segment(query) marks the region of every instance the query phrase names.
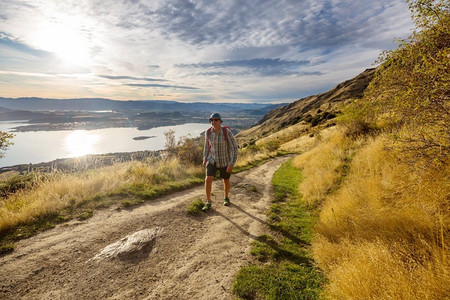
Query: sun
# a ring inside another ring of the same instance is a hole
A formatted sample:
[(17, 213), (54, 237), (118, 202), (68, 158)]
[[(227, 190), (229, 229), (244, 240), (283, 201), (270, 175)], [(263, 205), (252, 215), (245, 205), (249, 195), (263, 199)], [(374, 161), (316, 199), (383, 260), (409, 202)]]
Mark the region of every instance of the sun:
[(77, 130), (69, 134), (65, 139), (64, 146), (69, 152), (69, 157), (77, 157), (89, 154), (93, 154), (95, 151), (95, 146), (100, 140), (100, 136), (95, 134), (90, 133), (84, 130)]
[(39, 48), (53, 53), (59, 57), (66, 66), (83, 66), (89, 63), (89, 45), (86, 33), (79, 25), (83, 22), (79, 22), (75, 19), (69, 19), (63, 22), (49, 21), (38, 24), (33, 34), (32, 43)]

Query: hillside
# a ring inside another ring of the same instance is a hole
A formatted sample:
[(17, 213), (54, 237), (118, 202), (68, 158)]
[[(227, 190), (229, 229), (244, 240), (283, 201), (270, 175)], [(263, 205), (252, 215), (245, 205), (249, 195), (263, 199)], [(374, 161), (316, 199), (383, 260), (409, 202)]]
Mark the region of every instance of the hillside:
[[(398, 299), (402, 300), (447, 299), (450, 294), (450, 201), (450, 94), (450, 8), (447, 1), (407, 1), (418, 28), (408, 41), (402, 41), (398, 49), (383, 53), (380, 68), (369, 70), (323, 94), (308, 97), (269, 113), (255, 127), (238, 134), (241, 146), (232, 181), (232, 204), (228, 207), (216, 205), (223, 197), (220, 180), (214, 182), (213, 210), (202, 213), (203, 187), (186, 188), (204, 182), (204, 169), (192, 154), (201, 153), (202, 140), (187, 139), (179, 145), (173, 158), (156, 157), (143, 162), (120, 164), (90, 172), (68, 175), (55, 173), (48, 177), (32, 174), (24, 184), (16, 180), (7, 184), (5, 200), (0, 202), (0, 231), (3, 235), (0, 262), (0, 296), (6, 299), (37, 298), (234, 299)], [(152, 229), (152, 238), (138, 253), (107, 255), (136, 233)], [(190, 215), (185, 208), (199, 203), (197, 214)]]
[(365, 90), (375, 74), (375, 69), (368, 69), (357, 76), (341, 83), (329, 91), (324, 93), (303, 98), (284, 106), (274, 109), (269, 112), (254, 126), (247, 130), (242, 131), (236, 136), (241, 144), (250, 144), (261, 138), (295, 124), (306, 124), (310, 128), (334, 118), (338, 109), (338, 105), (343, 103), (348, 100), (362, 97)]

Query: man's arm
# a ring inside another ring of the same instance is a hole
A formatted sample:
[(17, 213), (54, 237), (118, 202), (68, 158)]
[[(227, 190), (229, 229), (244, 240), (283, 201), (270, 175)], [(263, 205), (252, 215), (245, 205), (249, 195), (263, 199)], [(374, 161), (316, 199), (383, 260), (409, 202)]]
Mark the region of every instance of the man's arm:
[(227, 129), (228, 143), (229, 141), (228, 146), (230, 147), (231, 153), (231, 159), (229, 163), (229, 166), (233, 167), (237, 160), (238, 150), (238, 145), (234, 136), (230, 129)]
[(203, 151), (203, 165), (206, 166), (207, 160), (209, 153), (209, 143), (207, 133), (205, 130), (205, 139)]

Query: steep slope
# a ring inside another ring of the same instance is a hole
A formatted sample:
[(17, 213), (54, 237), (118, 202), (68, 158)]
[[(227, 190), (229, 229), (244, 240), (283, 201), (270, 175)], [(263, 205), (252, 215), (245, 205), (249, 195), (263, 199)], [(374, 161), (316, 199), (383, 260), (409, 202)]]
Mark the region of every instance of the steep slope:
[(354, 98), (361, 98), (366, 88), (374, 76), (376, 68), (366, 70), (357, 76), (341, 83), (329, 91), (321, 94), (306, 97), (284, 106), (275, 109), (266, 114), (256, 125), (249, 129), (240, 132), (237, 136), (238, 142), (242, 145), (253, 142), (272, 133), (295, 124), (302, 122), (312, 127), (331, 119), (334, 118), (337, 110), (337, 105), (347, 100)]

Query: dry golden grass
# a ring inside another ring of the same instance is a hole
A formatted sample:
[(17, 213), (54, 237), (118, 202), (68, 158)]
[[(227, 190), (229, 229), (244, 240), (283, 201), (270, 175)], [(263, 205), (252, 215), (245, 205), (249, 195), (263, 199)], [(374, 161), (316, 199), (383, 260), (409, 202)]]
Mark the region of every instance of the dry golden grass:
[(11, 196), (1, 203), (0, 210), (0, 231), (18, 224), (24, 222), (31, 220), (39, 216), (45, 215), (56, 212), (61, 208), (70, 203), (77, 203), (82, 201), (88, 197), (92, 197), (105, 191), (112, 190), (118, 184), (117, 175), (111, 176), (110, 174), (114, 174), (112, 169), (109, 174), (102, 172), (97, 175), (93, 176), (86, 175), (82, 177), (71, 175), (54, 175), (47, 181), (39, 184), (31, 190), (21, 190)]
[[(349, 174), (339, 190), (327, 197), (320, 214), (320, 219), (316, 227), (313, 248), (315, 258), (330, 280), (326, 290), (330, 299), (443, 299), (449, 294), (450, 278), (448, 265), (449, 199), (450, 171), (448, 167), (439, 171), (430, 169), (421, 173), (415, 172), (408, 166), (400, 163), (398, 158), (401, 153), (385, 151), (386, 139), (382, 135), (364, 145), (351, 161)], [(325, 173), (333, 173), (342, 150), (348, 147), (348, 140), (335, 139), (323, 140), (325, 144), (314, 148), (312, 153), (303, 157), (300, 162), (306, 173), (308, 160), (332, 160), (337, 162), (321, 163), (311, 163), (313, 167), (320, 169), (313, 172), (315, 180), (334, 176)], [(326, 189), (332, 180), (319, 184)], [(335, 154), (330, 154), (334, 148)]]
[(235, 167), (243, 167), (248, 166), (263, 160), (273, 157), (277, 155), (277, 151), (271, 151), (267, 149), (261, 148), (253, 150), (249, 149), (247, 149), (239, 152), (238, 159), (235, 165)]
[[(299, 186), (299, 191), (305, 201), (310, 204), (316, 204), (322, 201), (334, 186), (342, 175), (339, 171), (345, 161), (346, 157), (350, 154), (349, 149), (352, 145), (342, 132), (338, 127), (333, 127), (322, 131), (320, 135), (316, 138), (316, 144), (312, 149), (296, 157), (293, 163), (295, 167), (302, 169), (304, 179)], [(306, 142), (310, 144), (311, 140)]]
[[(395, 155), (384, 150), (385, 141), (382, 137), (367, 144), (355, 157), (351, 166), (351, 172), (347, 179), (346, 183), (338, 193), (330, 197), (321, 212), (321, 220), (317, 228), (318, 232), (333, 240), (344, 232), (351, 233), (354, 237), (370, 240), (383, 236), (388, 238), (392, 235), (408, 239), (412, 235), (427, 235), (436, 227), (448, 206), (447, 200), (449, 188), (449, 179), (447, 174), (424, 174), (420, 177), (409, 170), (408, 166), (399, 164)], [(449, 220), (445, 220), (446, 226)]]
[(265, 137), (261, 138), (256, 141), (256, 145), (263, 145), (269, 142), (274, 140), (278, 140), (281, 144), (292, 140), (307, 134), (310, 128), (310, 125), (302, 122), (303, 123), (298, 123), (282, 129), (271, 134)]
[(315, 136), (303, 135), (280, 145), (279, 150), (287, 152), (291, 152), (300, 153), (304, 152), (310, 149), (315, 145), (317, 140)]
[(0, 231), (34, 219), (40, 216), (51, 214), (69, 205), (75, 205), (92, 198), (114, 192), (121, 187), (130, 183), (136, 185), (140, 184), (145, 185), (151, 185), (159, 183), (165, 180), (181, 179), (188, 174), (197, 174), (202, 171), (201, 167), (194, 167), (186, 168), (176, 159), (154, 161), (149, 163), (139, 162), (120, 163), (112, 166), (99, 169), (78, 174), (55, 174), (48, 179), (37, 184), (34, 188), (26, 190), (21, 190), (0, 202)]
[(326, 273), (330, 281), (326, 288), (327, 299), (419, 299), (446, 299), (450, 291), (448, 286), (449, 280), (448, 263), (442, 259), (441, 250), (430, 246), (424, 241), (420, 246), (428, 252), (427, 259), (422, 261), (418, 260), (414, 255), (405, 255), (403, 243), (387, 243), (379, 240), (370, 242), (364, 241), (352, 241), (348, 238), (344, 238), (340, 243), (334, 243), (320, 237), (316, 240), (314, 249), (317, 260), (321, 266), (327, 266)]

